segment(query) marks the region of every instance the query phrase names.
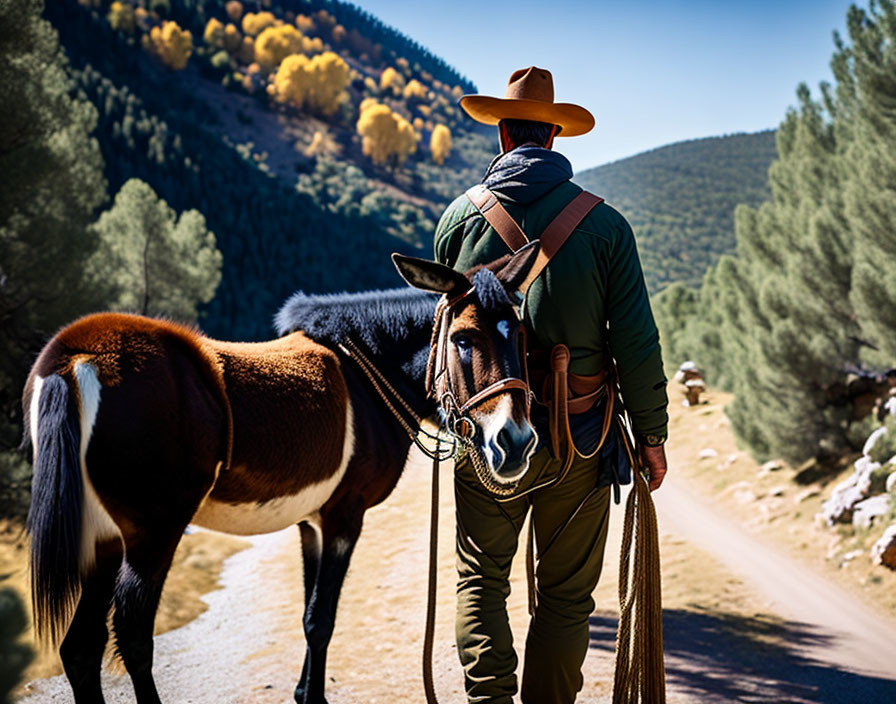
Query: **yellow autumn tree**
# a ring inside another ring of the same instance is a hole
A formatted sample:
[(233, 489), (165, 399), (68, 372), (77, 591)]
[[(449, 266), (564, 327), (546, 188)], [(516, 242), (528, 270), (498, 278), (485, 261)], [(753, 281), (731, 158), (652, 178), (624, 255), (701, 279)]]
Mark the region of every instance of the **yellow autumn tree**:
[(376, 164), (396, 166), (404, 161), (408, 156), (416, 151), (418, 136), (413, 127), (405, 118), (391, 110), (388, 106), (375, 102), (364, 101), (368, 103), (361, 112), (357, 125), (357, 131), (362, 138), (362, 151)]
[(285, 25), (267, 27), (257, 37), (255, 41), (255, 60), (260, 64), (270, 69), (276, 68), (287, 56), (301, 52), (303, 36), (294, 26)]
[(410, 80), (404, 88), (403, 95), (405, 99), (414, 98), (425, 99), (427, 96), (427, 90), (424, 85), (415, 79)]
[(124, 32), (128, 34), (133, 34), (135, 28), (136, 20), (134, 6), (117, 1), (111, 4), (107, 18), (110, 25), (113, 29)]
[(325, 52), (310, 58), (301, 54), (294, 54), (287, 57), (281, 62), (270, 89), (271, 94), (280, 102), (290, 104), (298, 108), (329, 115), (335, 112), (347, 95), (345, 90), (349, 84), (351, 71), (347, 63), (339, 56), (332, 52)]
[(302, 14), (298, 14), (295, 19), (295, 25), (300, 31), (306, 34), (311, 32), (315, 29), (315, 24), (312, 18)]
[(234, 24), (228, 23), (224, 30), (224, 47), (228, 52), (233, 53), (238, 52), (243, 42), (243, 38), (239, 31)]
[(392, 67), (387, 67), (380, 76), (380, 88), (384, 90), (387, 89), (391, 89), (395, 93), (400, 92), (404, 85), (404, 79), (402, 75)]
[(219, 48), (225, 47), (225, 25), (215, 18), (211, 18), (206, 25), (203, 35), (203, 39), (205, 44)]
[(173, 70), (181, 70), (185, 67), (192, 52), (192, 37), (190, 31), (182, 30), (176, 22), (166, 21), (161, 27), (157, 26), (153, 27), (150, 33), (148, 43), (151, 50), (156, 53), (165, 65)]
[(272, 25), (276, 24), (276, 17), (270, 12), (260, 12), (258, 13), (246, 13), (242, 20), (242, 28), (244, 33), (251, 36), (256, 36)]
[(438, 164), (442, 165), (452, 149), (452, 140), (450, 131), (448, 127), (442, 124), (437, 124), (433, 130), (430, 139), (430, 149), (433, 160)]

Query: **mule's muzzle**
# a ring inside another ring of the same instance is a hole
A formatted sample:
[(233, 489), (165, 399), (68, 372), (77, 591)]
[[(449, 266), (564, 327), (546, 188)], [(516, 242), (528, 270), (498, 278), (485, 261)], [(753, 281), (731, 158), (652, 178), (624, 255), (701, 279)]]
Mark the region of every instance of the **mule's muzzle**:
[(512, 419), (507, 419), (503, 426), (492, 436), (487, 441), (487, 455), (491, 469), (497, 480), (505, 482), (516, 481), (527, 471), (538, 440), (537, 435), (529, 422), (524, 420), (521, 425)]

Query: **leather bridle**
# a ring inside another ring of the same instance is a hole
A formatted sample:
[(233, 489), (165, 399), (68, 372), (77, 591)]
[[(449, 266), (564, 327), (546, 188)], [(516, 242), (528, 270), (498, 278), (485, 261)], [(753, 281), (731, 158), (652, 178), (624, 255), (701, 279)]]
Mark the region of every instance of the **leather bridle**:
[[(470, 416), (470, 411), (497, 396), (513, 390), (522, 391), (526, 401), (525, 414), (528, 421), (532, 395), (528, 378), (506, 377), (489, 385), (475, 393), (462, 404), (458, 400), (457, 390), (448, 360), (448, 352), (450, 347), (449, 330), (454, 319), (467, 302), (468, 297), (475, 293), (475, 286), (453, 298), (443, 295), (436, 308), (427, 380), (427, 391), (437, 402), (443, 414), (443, 420), (448, 430), (468, 444), (472, 440), (476, 426)], [(521, 337), (520, 362), (523, 375), (527, 377), (525, 358), (525, 330), (520, 324), (519, 331)], [(514, 314), (520, 320), (514, 307)]]

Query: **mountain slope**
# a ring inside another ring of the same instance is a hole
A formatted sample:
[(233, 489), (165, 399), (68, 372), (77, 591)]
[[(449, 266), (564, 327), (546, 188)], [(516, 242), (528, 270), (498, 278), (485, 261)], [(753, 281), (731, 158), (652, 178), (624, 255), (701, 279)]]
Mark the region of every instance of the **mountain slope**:
[[(61, 0), (46, 3), (45, 15), (58, 31), (72, 69), (75, 87), (89, 98), (99, 112), (95, 135), (102, 151), (110, 199), (130, 177), (144, 180), (177, 211), (195, 208), (204, 214), (223, 255), (222, 282), (198, 322), (212, 335), (234, 339), (263, 339), (272, 336), (271, 318), (283, 300), (297, 289), (313, 292), (355, 290), (402, 285), (387, 256), (393, 251), (429, 255), (436, 217), (447, 202), (477, 178), (493, 152), (493, 138), (460, 113), (455, 96), (476, 88), (440, 59), (354, 5), (330, 0), (285, 0), (281, 4), (191, 0), (104, 3)], [(260, 66), (263, 31), (250, 25), (261, 17), (305, 44), (289, 48), (311, 67), (326, 60), (343, 65), (347, 78), (332, 109), (279, 100), (273, 91), (278, 65)], [(370, 100), (387, 107), (392, 118), (412, 129), (416, 150), (375, 163), (356, 129), (363, 102)], [(429, 139), (437, 126), (449, 127), (454, 147), (441, 164), (430, 154)], [(222, 49), (224, 27), (243, 43)], [(189, 36), (190, 50), (177, 56), (183, 36)], [(382, 76), (390, 71), (394, 79), (388, 85)]]
[(776, 156), (774, 132), (770, 130), (751, 134), (738, 134), (687, 141), (665, 146), (576, 174), (575, 182), (602, 196), (627, 217), (635, 231), (648, 285), (652, 293), (657, 293), (670, 283), (679, 281), (692, 286), (699, 285), (708, 266), (715, 263), (720, 255), (734, 250), (734, 209), (739, 204), (757, 205), (769, 197), (766, 172)]

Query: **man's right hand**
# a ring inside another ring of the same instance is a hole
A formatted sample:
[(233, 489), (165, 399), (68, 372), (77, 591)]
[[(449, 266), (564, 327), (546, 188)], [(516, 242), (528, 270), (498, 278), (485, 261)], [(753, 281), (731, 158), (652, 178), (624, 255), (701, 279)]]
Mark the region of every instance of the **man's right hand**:
[(649, 488), (651, 492), (659, 488), (663, 481), (667, 471), (667, 467), (664, 446), (652, 446), (640, 445), (640, 452), (643, 464), (649, 469)]

